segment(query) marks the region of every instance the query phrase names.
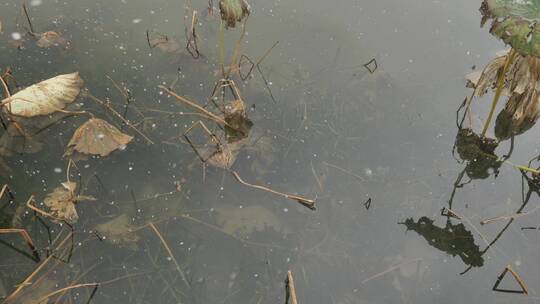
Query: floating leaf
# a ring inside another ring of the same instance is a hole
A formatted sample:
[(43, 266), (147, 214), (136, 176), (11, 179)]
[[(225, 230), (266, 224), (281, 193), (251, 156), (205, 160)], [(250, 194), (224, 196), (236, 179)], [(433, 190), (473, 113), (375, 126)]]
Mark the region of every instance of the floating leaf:
[(495, 36), (501, 39), (506, 43), (511, 45), (516, 50), (523, 55), (532, 55), (540, 58), (540, 22), (540, 1), (536, 0), (484, 0), (480, 9), (483, 15), (482, 26), (487, 20), (492, 19), (490, 32)]
[(124, 149), (127, 144), (133, 139), (133, 137), (123, 133), (107, 122), (98, 118), (91, 118), (77, 129), (68, 144), (65, 156), (71, 156), (76, 152), (88, 155), (99, 155), (103, 157), (107, 156), (112, 152), (119, 149)]
[(236, 22), (240, 22), (246, 17), (250, 14), (250, 5), (244, 0), (220, 0), (219, 4), (220, 12), (222, 20), (226, 22), (226, 26), (234, 28), (236, 26)]
[(52, 31), (48, 31), (41, 34), (38, 34), (39, 39), (36, 43), (37, 46), (41, 48), (48, 48), (52, 46), (65, 46), (67, 42), (66, 39), (56, 32)]
[(78, 202), (85, 201), (92, 201), (96, 199), (90, 196), (86, 196), (76, 195), (75, 192), (77, 185), (75, 182), (66, 182), (62, 183), (62, 187), (58, 187), (53, 190), (53, 192), (49, 193), (44, 200), (44, 204), (50, 209), (50, 213), (55, 217), (60, 219), (65, 220), (70, 223), (75, 223), (78, 219), (78, 215), (75, 206)]
[(32, 117), (40, 115), (46, 115), (63, 109), (68, 104), (73, 102), (79, 94), (82, 86), (84, 82), (80, 77), (78, 72), (60, 75), (33, 85), (22, 90), (10, 97), (3, 100), (2, 102), (11, 114), (26, 117)]
[(138, 235), (133, 232), (134, 228), (135, 228), (126, 214), (123, 214), (107, 222), (100, 224), (96, 226), (96, 230), (100, 235), (104, 236), (106, 241), (113, 244), (118, 245), (123, 245), (130, 249), (134, 250), (138, 249), (137, 248), (136, 242), (140, 239)]

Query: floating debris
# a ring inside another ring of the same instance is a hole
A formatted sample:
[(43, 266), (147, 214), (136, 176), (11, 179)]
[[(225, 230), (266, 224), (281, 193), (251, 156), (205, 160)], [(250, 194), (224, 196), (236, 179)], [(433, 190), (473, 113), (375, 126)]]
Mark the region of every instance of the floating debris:
[(108, 156), (113, 151), (125, 148), (128, 143), (133, 139), (133, 137), (123, 133), (107, 122), (98, 118), (91, 118), (77, 129), (68, 144), (67, 149), (64, 155), (69, 157), (77, 153), (87, 155), (98, 155), (102, 157)]
[(74, 182), (63, 182), (61, 187), (57, 187), (50, 193), (47, 196), (44, 200), (44, 204), (51, 210), (50, 214), (55, 218), (66, 221), (71, 224), (76, 222), (79, 218), (75, 206), (78, 203), (82, 201), (92, 201), (96, 200), (93, 196), (76, 195), (76, 190), (77, 184)]
[(77, 98), (84, 83), (77, 71), (75, 73), (60, 75), (30, 86), (1, 101), (0, 105), (6, 108), (10, 114), (26, 117), (32, 117), (42, 115), (46, 115), (62, 110), (66, 105), (71, 103)]
[(220, 0), (219, 4), (221, 19), (226, 23), (226, 27), (230, 27), (234, 28), (237, 22), (241, 22), (245, 18), (249, 16), (251, 11), (250, 5), (244, 0)]
[(378, 65), (376, 60), (377, 59), (373, 58), (371, 60), (363, 65), (369, 72), (371, 74), (372, 74), (378, 69)]

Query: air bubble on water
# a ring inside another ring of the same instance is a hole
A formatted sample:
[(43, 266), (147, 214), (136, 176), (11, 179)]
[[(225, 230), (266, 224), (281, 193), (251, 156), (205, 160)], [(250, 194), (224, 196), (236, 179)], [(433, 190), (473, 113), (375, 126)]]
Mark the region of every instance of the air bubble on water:
[(143, 20), (139, 18), (136, 19), (133, 19), (132, 22), (133, 24), (137, 24), (141, 22)]
[(62, 168), (57, 168), (59, 167), (55, 168), (54, 167), (54, 172), (57, 173), (61, 173), (62, 172)]

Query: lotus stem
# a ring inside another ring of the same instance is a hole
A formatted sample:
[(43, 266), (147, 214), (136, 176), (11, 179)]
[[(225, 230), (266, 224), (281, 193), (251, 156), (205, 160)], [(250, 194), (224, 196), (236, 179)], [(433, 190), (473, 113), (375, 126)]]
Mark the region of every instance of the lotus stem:
[(489, 127), (499, 100), (504, 86), (504, 82), (506, 73), (514, 58), (517, 52), (512, 48), (507, 58), (503, 69), (499, 75), (497, 82), (497, 86), (496, 91), (494, 96), (489, 114), (484, 126), (481, 136), (484, 137)]

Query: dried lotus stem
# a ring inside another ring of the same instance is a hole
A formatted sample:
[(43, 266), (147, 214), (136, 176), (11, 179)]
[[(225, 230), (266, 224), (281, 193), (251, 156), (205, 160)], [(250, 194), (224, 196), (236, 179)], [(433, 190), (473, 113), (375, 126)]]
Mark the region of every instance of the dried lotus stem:
[(277, 195), (290, 199), (297, 201), (300, 204), (312, 210), (316, 210), (315, 204), (316, 202), (315, 200), (309, 199), (299, 196), (280, 192), (269, 188), (264, 186), (251, 184), (244, 181), (239, 175), (236, 171), (231, 171), (232, 175), (234, 176), (237, 181), (246, 186), (253, 188), (271, 193)]

